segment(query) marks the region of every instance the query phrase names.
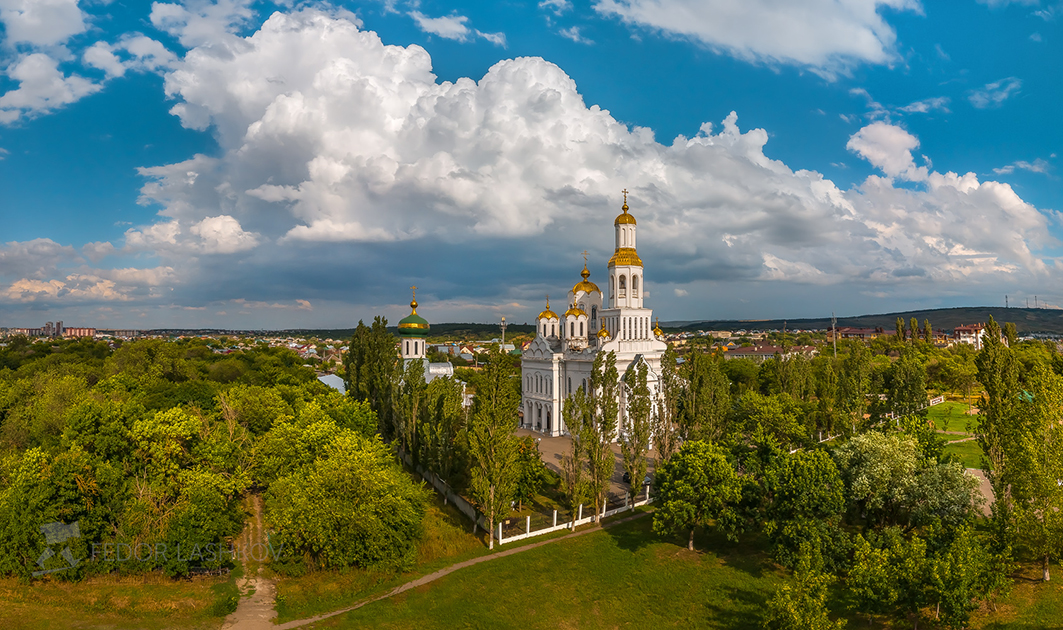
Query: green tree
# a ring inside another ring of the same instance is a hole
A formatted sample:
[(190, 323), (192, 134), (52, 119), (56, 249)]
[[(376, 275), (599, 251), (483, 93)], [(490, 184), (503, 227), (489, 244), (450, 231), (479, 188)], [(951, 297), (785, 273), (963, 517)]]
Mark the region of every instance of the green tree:
[(844, 484), (835, 463), (825, 451), (799, 451), (793, 454), (780, 456), (769, 466), (764, 479), (766, 497), (764, 501), (764, 529), (775, 548), (776, 558), (792, 567), (802, 549), (806, 556), (810, 555), (817, 566), (822, 566), (822, 554), (831, 541), (825, 532), (837, 525), (838, 518), (845, 507)]
[(1015, 347), (1018, 343), (1018, 336), (1017, 329), (1014, 323), (1008, 322), (1004, 324), (1003, 335), (1009, 347)]
[(931, 325), (928, 319), (924, 319), (923, 324), (923, 339), (926, 343), (931, 344), (934, 340)]
[(735, 403), (733, 414), (743, 429), (745, 435), (750, 436), (761, 430), (769, 434), (780, 443), (791, 448), (809, 441), (810, 429), (801, 422), (806, 416), (800, 406), (788, 394), (769, 395), (765, 396), (757, 392), (748, 392)]
[(879, 545), (872, 545), (863, 536), (857, 535), (853, 561), (847, 582), (850, 598), (856, 610), (867, 615), (871, 621), (878, 614), (897, 614), (914, 620), (917, 628), (921, 608), (927, 603), (931, 594), (928, 576), (928, 564), (925, 541), (918, 537), (905, 539), (897, 529), (890, 528), (884, 532)]
[(918, 337), (919, 329), (918, 321), (916, 317), (911, 317), (909, 327), (910, 328), (909, 339), (913, 344)]
[(473, 412), (468, 432), (469, 447), (472, 464), (471, 483), (472, 497), (486, 518), (489, 530), (489, 548), (493, 549), (495, 521), (507, 515), (516, 489), (517, 469), (515, 465), (517, 456), (517, 441), (513, 433), (516, 427), (517, 410), (520, 404), (519, 379), (514, 373), (513, 364), (496, 344), (488, 350), (482, 370), (477, 381)]
[(312, 462), (275, 481), (266, 494), (267, 518), (277, 533), (278, 546), (296, 553), (309, 565), (316, 568), (381, 566), (408, 568), (416, 560), (416, 543), (422, 535), (422, 524), (427, 498), (420, 485), (404, 472), (379, 438), (369, 439), (348, 430), (339, 430)]
[(861, 344), (853, 345), (849, 353), (842, 362), (841, 377), (839, 381), (841, 408), (848, 413), (853, 433), (855, 433), (857, 424), (863, 422), (863, 417), (868, 408), (868, 397), (871, 385), (871, 358), (865, 347)]
[(681, 422), (684, 428), (684, 439), (689, 440), (699, 439), (713, 441), (721, 439), (726, 431), (725, 421), (730, 411), (730, 385), (720, 366), (721, 358), (715, 354), (693, 352), (688, 355), (686, 395), (682, 409)]
[(536, 440), (530, 436), (526, 436), (518, 441), (518, 450), (516, 460), (516, 465), (518, 470), (516, 482), (515, 497), (518, 503), (518, 510), (523, 510), (523, 503), (532, 501), (542, 487), (546, 480), (546, 469), (541, 457)]
[(425, 434), (426, 455), (425, 460), (429, 468), (451, 486), (459, 485), (458, 475), (465, 467), (467, 456), (466, 442), (464, 438), (467, 424), (467, 414), (463, 403), (464, 387), (459, 381), (448, 377), (437, 377), (428, 384), (426, 392), (426, 408), (431, 420), (422, 424)]
[(244, 426), (254, 435), (260, 435), (267, 432), (275, 420), (283, 416), (293, 416), (293, 409), (273, 388), (250, 385), (238, 385), (230, 388), (217, 396), (218, 407), (224, 417), (232, 419)]
[(898, 316), (896, 322), (896, 338), (897, 342), (903, 342), (906, 336), (905, 333), (905, 325), (904, 321), (902, 317)]
[(1041, 559), (1044, 581), (1050, 581), (1050, 559), (1063, 557), (1063, 457), (1063, 378), (1051, 371), (1047, 365), (1039, 364), (1027, 378), (1031, 391), (1023, 396), (1017, 410), (1019, 429), (1013, 454), (1009, 458), (1015, 471), (1007, 475), (1013, 495), (1015, 513), (1020, 539), (1033, 556)]
[(599, 353), (595, 356), (590, 382), (591, 421), (582, 425), (580, 438), (587, 461), (589, 489), (595, 510), (595, 521), (599, 520), (605, 503), (607, 490), (616, 465), (616, 458), (611, 446), (612, 442), (617, 436), (618, 427), (620, 383), (615, 362), (615, 353), (611, 351), (605, 354)]
[(397, 355), (394, 336), (387, 331), (387, 318), (376, 316), (371, 327), (360, 321), (350, 342), (348, 352), (344, 357), (345, 384), (348, 395), (356, 399), (368, 401), (373, 410), (377, 415), (381, 433), (387, 437), (395, 437), (392, 431), (394, 426), (391, 416), (393, 409), (393, 394), (395, 386), (395, 367), (397, 360)]
[(734, 507), (741, 498), (741, 484), (735, 471), (722, 451), (714, 444), (702, 441), (685, 442), (680, 450), (661, 466), (656, 475), (655, 484), (658, 506), (653, 518), (653, 530), (660, 535), (689, 531), (688, 549), (693, 550), (694, 531), (697, 526), (706, 527), (710, 524), (733, 539), (736, 516)]
[(679, 406), (683, 393), (683, 384), (677, 369), (675, 352), (669, 344), (662, 358), (660, 379), (658, 385), (658, 395), (653, 416), (653, 440), (658, 454), (657, 463), (666, 460), (678, 449), (681, 435), (681, 427), (679, 423)]
[(1010, 484), (1007, 478), (1011, 470), (1011, 464), (1008, 460), (1007, 453), (1015, 450), (1013, 445), (1018, 438), (1014, 406), (1018, 396), (1018, 366), (1013, 350), (1000, 342), (1000, 328), (990, 316), (982, 341), (982, 347), (975, 359), (979, 381), (986, 391), (979, 402), (980, 416), (976, 434), (980, 446), (984, 454), (983, 471), (993, 488), (995, 498), (994, 517), (1007, 524), (1010, 508)]
[(395, 409), (392, 415), (394, 423), (394, 435), (398, 438), (400, 449), (411, 456), (413, 463), (419, 463), (421, 449), (418, 439), (424, 433), (420, 428), (424, 424), (427, 411), (427, 388), (424, 378), (424, 366), (421, 361), (410, 360), (403, 366), (395, 403)]
[(647, 471), (647, 454), (650, 444), (652, 403), (647, 380), (648, 367), (645, 361), (639, 361), (630, 367), (625, 376), (624, 383), (627, 408), (625, 430), (620, 437), (620, 444), (624, 468), (629, 474), (631, 499), (633, 504), (636, 500)]
[(913, 438), (900, 434), (865, 433), (855, 437), (834, 451), (834, 459), (846, 485), (848, 502), (866, 515), (867, 522), (877, 524), (897, 523), (900, 519), (919, 464), (917, 444)]
[(891, 367), (889, 371), (889, 378), (890, 386), (887, 395), (887, 400), (890, 408), (897, 416), (914, 414), (927, 407), (926, 378), (926, 371), (924, 363), (915, 348), (906, 348), (901, 352), (901, 356)]
[(569, 506), (572, 511), (573, 528), (577, 519), (579, 506), (590, 497), (590, 488), (586, 475), (586, 445), (583, 439), (587, 425), (592, 424), (593, 405), (581, 385), (575, 393), (565, 398), (563, 405), (563, 414), (566, 426), (571, 436), (569, 453), (563, 454), (561, 467), (562, 471), (561, 482), (562, 489), (568, 500)]
[(792, 582), (782, 585), (767, 604), (767, 613), (762, 628), (766, 630), (840, 630), (846, 626), (846, 620), (833, 621), (829, 618), (827, 604), (828, 588), (835, 578), (816, 569), (806, 554), (801, 554)]

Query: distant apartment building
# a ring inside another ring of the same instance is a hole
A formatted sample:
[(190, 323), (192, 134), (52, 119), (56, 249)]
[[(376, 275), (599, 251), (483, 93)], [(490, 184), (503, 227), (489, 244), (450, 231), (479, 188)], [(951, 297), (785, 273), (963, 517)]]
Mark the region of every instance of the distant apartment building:
[(88, 328), (80, 327), (78, 328), (67, 328), (63, 333), (62, 337), (69, 339), (94, 338), (97, 332), (95, 328)]
[(962, 343), (974, 346), (975, 350), (980, 350), (982, 346), (982, 342), (985, 332), (985, 323), (959, 326), (954, 329), (953, 336), (953, 341), (957, 343)]
[(789, 358), (801, 355), (810, 358), (818, 354), (818, 349), (814, 346), (793, 346), (785, 347), (769, 345), (738, 347), (727, 347), (723, 356), (727, 359), (750, 359), (758, 363), (777, 355), (783, 358)]

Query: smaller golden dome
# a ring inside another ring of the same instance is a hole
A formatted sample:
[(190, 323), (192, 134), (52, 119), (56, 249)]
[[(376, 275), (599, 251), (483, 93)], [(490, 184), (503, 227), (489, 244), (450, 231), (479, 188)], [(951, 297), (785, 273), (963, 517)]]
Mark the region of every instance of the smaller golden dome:
[(597, 336), (600, 340), (601, 339), (607, 340), (611, 338), (611, 336), (607, 329), (604, 326), (598, 331)]
[(548, 297), (547, 296), (546, 305), (546, 309), (538, 315), (537, 319), (559, 319), (556, 313), (550, 310)]
[(590, 274), (585, 262), (585, 266), (581, 274), (583, 280), (574, 285), (572, 291), (574, 295), (582, 291), (589, 294), (589, 293), (596, 292), (601, 293), (599, 287), (594, 283), (588, 280)]
[(655, 329), (654, 327), (653, 332), (653, 334), (658, 337), (663, 337), (664, 334), (659, 325), (659, 317), (656, 321)]
[(586, 312), (574, 305), (564, 313), (566, 317), (572, 316), (575, 317), (587, 317)]

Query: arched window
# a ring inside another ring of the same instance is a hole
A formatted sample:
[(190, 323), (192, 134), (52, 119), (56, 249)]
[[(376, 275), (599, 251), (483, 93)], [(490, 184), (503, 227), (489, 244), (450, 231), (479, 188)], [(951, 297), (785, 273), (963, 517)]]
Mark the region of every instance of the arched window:
[(579, 336), (582, 337), (584, 336), (584, 323), (581, 321), (579, 324)]
[(556, 336), (556, 324), (552, 324), (551, 327), (551, 336)]
[(639, 275), (632, 275), (632, 293), (633, 297), (638, 297), (639, 287)]
[(575, 337), (575, 322), (570, 322), (570, 337)]
[(567, 381), (568, 393), (569, 394), (573, 393), (572, 392), (572, 381), (570, 376)]
[(622, 275), (619, 278), (619, 282), (618, 286), (619, 290), (617, 295), (621, 298), (626, 297), (626, 276)]
[(596, 305), (592, 305), (591, 310), (591, 322), (592, 326), (593, 326), (597, 319), (597, 309)]

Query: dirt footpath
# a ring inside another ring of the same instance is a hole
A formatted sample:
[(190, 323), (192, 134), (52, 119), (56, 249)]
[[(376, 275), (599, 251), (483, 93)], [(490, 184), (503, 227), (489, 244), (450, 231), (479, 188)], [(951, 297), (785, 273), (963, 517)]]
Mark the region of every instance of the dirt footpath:
[[(248, 552), (241, 560), (244, 570), (244, 577), (236, 582), (242, 596), (236, 610), (226, 618), (223, 629), (242, 630), (274, 630), (273, 620), (277, 615), (275, 608), (275, 587), (273, 582), (262, 576), (264, 570), (261, 562), (255, 562)], [(250, 497), (254, 510), (254, 518), (250, 520), (240, 538), (240, 548), (245, 549), (253, 549), (255, 544), (266, 544), (266, 536), (263, 526), (263, 509), (261, 496)]]

